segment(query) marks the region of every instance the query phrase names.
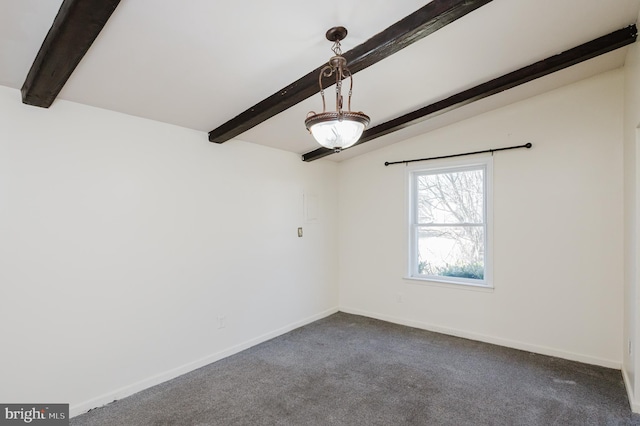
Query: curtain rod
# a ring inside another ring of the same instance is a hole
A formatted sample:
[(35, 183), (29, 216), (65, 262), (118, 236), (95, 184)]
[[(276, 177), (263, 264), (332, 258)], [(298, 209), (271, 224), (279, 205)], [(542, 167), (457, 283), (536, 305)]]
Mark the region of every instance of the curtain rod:
[(523, 145), (491, 149), (480, 151), (457, 154), (442, 156), (426, 158), (407, 160), (391, 162), (385, 162), (384, 165), (387, 166), (397, 164), (405, 164), (414, 162), (441, 159), (472, 155), (476, 154), (487, 153), (491, 153), (499, 151), (510, 150), (515, 149), (526, 148), (528, 149), (532, 147), (532, 143), (528, 143)]

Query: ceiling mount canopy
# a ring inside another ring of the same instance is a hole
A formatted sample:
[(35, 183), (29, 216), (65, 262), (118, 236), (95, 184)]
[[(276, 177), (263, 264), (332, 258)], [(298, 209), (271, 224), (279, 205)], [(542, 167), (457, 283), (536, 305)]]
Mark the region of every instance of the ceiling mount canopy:
[[(330, 58), (328, 63), (321, 70), (318, 78), (323, 107), (322, 113), (309, 112), (305, 121), (305, 126), (313, 136), (322, 146), (338, 152), (355, 144), (361, 136), (364, 130), (370, 122), (370, 118), (364, 113), (351, 111), (351, 101), (353, 85), (353, 78), (347, 66), (347, 61), (342, 54), (340, 42), (347, 36), (347, 30), (343, 27), (333, 27), (327, 31), (326, 38), (334, 43), (332, 50), (335, 56)], [(322, 79), (335, 75), (336, 106), (334, 111), (327, 112)], [(349, 89), (347, 103), (347, 111), (343, 110), (342, 82), (347, 78), (349, 79)]]

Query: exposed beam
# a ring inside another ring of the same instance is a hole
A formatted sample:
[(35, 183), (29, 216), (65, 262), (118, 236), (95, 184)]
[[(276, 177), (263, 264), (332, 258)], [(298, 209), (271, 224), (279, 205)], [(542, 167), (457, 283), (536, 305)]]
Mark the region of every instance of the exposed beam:
[[(354, 74), (370, 66), (434, 32), (472, 11), (492, 1), (493, 0), (433, 0), (433, 1), (342, 55), (347, 59), (350, 71)], [(319, 92), (318, 77), (324, 64), (208, 133), (210, 142), (222, 143), (233, 138)], [(332, 83), (329, 78), (322, 84), (326, 87)]]
[(96, 38), (121, 0), (64, 0), (26, 78), (21, 90), (23, 103), (36, 106), (47, 108), (51, 105), (73, 72)]
[[(368, 129), (363, 134), (356, 146), (444, 113), (536, 79), (635, 42), (637, 37), (636, 25), (632, 25), (596, 39), (559, 54), (537, 62), (454, 95)], [(333, 150), (325, 148), (320, 148), (302, 155), (303, 161), (312, 161), (333, 154)]]

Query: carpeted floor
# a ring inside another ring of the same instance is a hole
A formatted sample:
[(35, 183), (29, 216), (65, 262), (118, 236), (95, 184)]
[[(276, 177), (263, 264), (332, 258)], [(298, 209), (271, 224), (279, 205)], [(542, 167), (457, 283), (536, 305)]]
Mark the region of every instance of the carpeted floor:
[(640, 416), (631, 413), (620, 371), (578, 363), (392, 324), (359, 316), (338, 313), (240, 353), (70, 420), (72, 425), (144, 426), (177, 425), (181, 426), (228, 425), (515, 425), (640, 425)]

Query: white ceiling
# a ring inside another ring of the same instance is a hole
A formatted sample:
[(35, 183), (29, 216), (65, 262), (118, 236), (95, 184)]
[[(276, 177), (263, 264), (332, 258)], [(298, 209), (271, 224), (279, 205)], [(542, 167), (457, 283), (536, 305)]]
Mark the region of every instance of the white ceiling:
[[(390, 2), (386, 0), (290, 0), (217, 2), (208, 0), (162, 1), (155, 0), (123, 0), (58, 97), (63, 99), (208, 132), (321, 65), (332, 55), (331, 44), (323, 37), (328, 28), (343, 24), (350, 32), (342, 44), (346, 52), (429, 2), (413, 0)], [(495, 0), (381, 62), (354, 75), (353, 109), (365, 111), (372, 119), (372, 126), (637, 22), (640, 0)], [(63, 0), (0, 0), (0, 85), (19, 89)], [(338, 161), (456, 121), (623, 65), (626, 47), (610, 53), (343, 152), (325, 158)], [(243, 140), (302, 154), (318, 147), (302, 124), (308, 111), (321, 109), (320, 95), (316, 95), (237, 137)]]

